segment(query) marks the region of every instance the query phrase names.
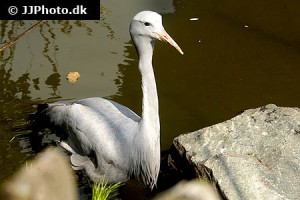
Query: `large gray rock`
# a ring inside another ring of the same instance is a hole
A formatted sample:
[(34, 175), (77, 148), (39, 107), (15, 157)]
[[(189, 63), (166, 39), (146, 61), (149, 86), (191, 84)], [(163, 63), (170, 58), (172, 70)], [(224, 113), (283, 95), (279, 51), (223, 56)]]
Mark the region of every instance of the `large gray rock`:
[[(248, 110), (230, 120), (200, 130), (192, 133), (181, 135), (174, 140), (174, 145), (177, 150), (180, 157), (186, 160), (193, 169), (196, 175), (200, 177), (204, 177), (212, 181), (217, 187), (224, 198), (231, 200), (261, 200), (259, 199), (267, 200), (287, 199), (300, 200), (300, 109), (279, 107), (275, 105), (268, 105), (260, 108)], [(181, 168), (174, 162), (169, 162), (175, 168)]]

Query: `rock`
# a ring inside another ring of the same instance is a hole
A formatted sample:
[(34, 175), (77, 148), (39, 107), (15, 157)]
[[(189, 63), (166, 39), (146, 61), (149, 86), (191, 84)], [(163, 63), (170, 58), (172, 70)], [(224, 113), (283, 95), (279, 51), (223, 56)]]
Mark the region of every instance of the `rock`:
[(178, 171), (185, 171), (176, 160), (180, 156), (181, 162), (190, 164), (189, 170), (192, 169), (195, 176), (209, 179), (220, 191), (224, 199), (235, 200), (260, 200), (270, 199), (274, 200), (285, 199), (300, 199), (300, 108), (292, 108), (278, 107), (275, 105), (271, 104), (260, 108), (247, 110), (230, 120), (200, 130), (192, 133), (181, 135), (174, 139), (173, 148), (175, 147), (177, 154), (171, 153), (168, 164)]
[(155, 200), (220, 200), (220, 198), (217, 192), (214, 187), (206, 181), (202, 180), (193, 180), (191, 181), (182, 181), (180, 182), (170, 189), (158, 195), (153, 199)]
[(24, 166), (10, 179), (3, 184), (0, 191), (0, 199), (11, 200), (78, 200), (74, 174), (73, 176), (72, 170), (69, 164), (62, 154), (56, 149), (50, 148), (43, 152), (37, 155), (37, 156), (33, 161), (29, 162)]

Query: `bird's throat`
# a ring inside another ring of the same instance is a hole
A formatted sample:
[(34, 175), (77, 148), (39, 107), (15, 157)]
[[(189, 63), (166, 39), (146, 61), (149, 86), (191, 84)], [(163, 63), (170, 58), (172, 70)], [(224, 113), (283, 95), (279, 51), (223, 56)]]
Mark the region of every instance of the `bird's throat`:
[(159, 111), (158, 98), (155, 77), (154, 72), (152, 64), (153, 51), (154, 47), (154, 41), (146, 41), (141, 39), (138, 43), (137, 48), (139, 56), (139, 69), (141, 74), (142, 82), (142, 91), (143, 95), (142, 102), (142, 111), (141, 122), (140, 126), (144, 126), (143, 127), (145, 131), (149, 129), (156, 135), (159, 134), (160, 127), (159, 122)]
[(155, 129), (151, 131), (159, 132), (159, 110), (158, 97), (155, 78), (152, 66), (143, 66), (141, 70), (142, 78), (142, 91), (143, 95), (142, 102), (142, 110), (141, 123), (149, 129)]

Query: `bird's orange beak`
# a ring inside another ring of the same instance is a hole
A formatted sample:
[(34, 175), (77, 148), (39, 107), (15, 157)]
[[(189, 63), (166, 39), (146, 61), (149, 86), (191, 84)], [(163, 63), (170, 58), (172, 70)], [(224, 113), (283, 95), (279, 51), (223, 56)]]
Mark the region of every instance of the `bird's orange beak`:
[(159, 40), (164, 41), (168, 43), (174, 47), (178, 51), (183, 55), (184, 54), (180, 47), (178, 45), (164, 29), (162, 32), (154, 32), (158, 37)]

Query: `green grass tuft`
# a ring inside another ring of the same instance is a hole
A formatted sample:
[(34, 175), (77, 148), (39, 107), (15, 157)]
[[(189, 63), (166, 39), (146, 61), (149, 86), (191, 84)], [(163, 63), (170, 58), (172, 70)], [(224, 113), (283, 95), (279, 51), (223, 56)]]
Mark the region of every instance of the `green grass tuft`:
[(103, 181), (100, 182), (96, 183), (93, 184), (92, 191), (92, 200), (108, 200), (112, 198), (117, 195), (116, 190), (123, 184), (121, 183), (112, 184), (110, 185)]

